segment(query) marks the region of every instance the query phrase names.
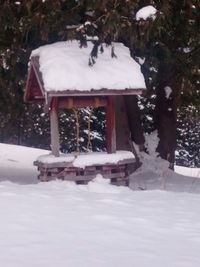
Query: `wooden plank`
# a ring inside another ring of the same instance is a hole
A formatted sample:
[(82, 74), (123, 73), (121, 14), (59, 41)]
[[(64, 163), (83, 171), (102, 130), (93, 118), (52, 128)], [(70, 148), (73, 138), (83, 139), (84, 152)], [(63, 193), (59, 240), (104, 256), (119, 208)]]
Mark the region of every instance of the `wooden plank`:
[(72, 181), (82, 181), (80, 180), (85, 181), (89, 181), (95, 178), (95, 175), (91, 175), (83, 176), (85, 175), (70, 176), (66, 175), (62, 178), (65, 180)]
[[(81, 168), (74, 167), (72, 164), (74, 163), (72, 162), (63, 162), (47, 163), (43, 163), (39, 161), (35, 161), (34, 164), (34, 165), (39, 167), (40, 168), (66, 168), (81, 169)], [(123, 165), (135, 163), (137, 161), (133, 158), (129, 159), (122, 160), (115, 164), (108, 164), (110, 163), (104, 164), (98, 164), (90, 165), (96, 167), (101, 173), (101, 170), (109, 170), (116, 167), (117, 166), (121, 168), (122, 167), (123, 169)], [(91, 167), (90, 166), (86, 166), (86, 168), (89, 167)]]
[(117, 172), (119, 173), (114, 173), (106, 174), (102, 173), (103, 178), (108, 179), (120, 178), (121, 179), (125, 178), (125, 173), (123, 172)]
[(104, 179), (110, 179), (112, 184), (121, 185), (127, 185), (128, 183), (127, 171), (125, 165), (120, 165), (122, 166), (116, 165), (114, 170), (112, 164), (109, 172), (106, 170), (100, 170), (97, 168), (93, 167), (89, 167), (84, 170), (85, 169), (73, 168), (66, 168), (62, 170), (58, 168), (40, 168), (40, 175), (37, 177), (42, 181), (48, 181), (56, 179), (66, 180), (70, 181), (79, 182), (86, 182), (90, 181), (94, 179), (98, 173), (101, 173)]
[(107, 152), (110, 153), (115, 153), (116, 151), (116, 137), (115, 120), (115, 111), (114, 102), (114, 98), (113, 96), (109, 96), (107, 100), (106, 113), (106, 132)]
[(58, 91), (48, 91), (49, 96), (54, 97), (62, 97), (69, 96), (67, 97), (74, 96), (106, 96), (125, 95), (139, 95), (143, 94), (146, 90), (145, 88), (129, 89), (120, 89), (122, 90), (114, 89), (109, 89), (105, 88), (103, 89), (97, 89), (93, 90), (93, 89), (87, 91), (71, 90), (65, 90), (57, 92)]
[(87, 96), (83, 97), (60, 97), (58, 101), (58, 107), (61, 109), (66, 109), (79, 108), (90, 107), (94, 107), (99, 108), (97, 107), (102, 107), (106, 106), (107, 102), (106, 98), (104, 97)]
[(72, 162), (61, 162), (47, 163), (48, 162), (44, 163), (39, 161), (34, 161), (34, 165), (39, 167), (42, 168), (60, 168), (71, 167), (69, 166), (73, 167), (72, 164)]
[[(91, 180), (95, 178), (96, 176), (96, 174), (84, 175), (80, 175), (72, 176), (67, 174), (63, 176), (64, 180), (74, 181), (85, 180)], [(117, 173), (105, 174), (106, 175), (102, 174), (102, 175), (104, 179), (125, 179), (125, 173), (123, 172), (119, 172), (121, 173)]]
[[(44, 180), (59, 179), (71, 181), (89, 180), (91, 180), (95, 178), (96, 177), (96, 173), (94, 174), (76, 175), (74, 173), (73, 175), (66, 173), (64, 173), (60, 176), (53, 173), (52, 172), (51, 176), (49, 171), (48, 174), (41, 174), (39, 175), (39, 179)], [(102, 174), (103, 178), (106, 179), (119, 179), (121, 180), (125, 179), (126, 181), (126, 177), (124, 172), (120, 172), (118, 173)]]
[(59, 157), (59, 130), (58, 115), (57, 98), (53, 98), (52, 100), (50, 114), (50, 118), (51, 136), (51, 146), (52, 154), (57, 157)]

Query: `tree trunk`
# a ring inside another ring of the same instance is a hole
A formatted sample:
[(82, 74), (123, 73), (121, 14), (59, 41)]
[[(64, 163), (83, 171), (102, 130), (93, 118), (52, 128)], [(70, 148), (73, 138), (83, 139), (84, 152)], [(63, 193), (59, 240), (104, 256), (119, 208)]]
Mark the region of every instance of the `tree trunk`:
[(141, 164), (135, 149), (133, 145), (133, 141), (138, 145), (141, 150), (144, 148), (144, 143), (145, 141), (141, 124), (140, 115), (140, 111), (137, 102), (137, 97), (135, 96), (117, 96), (115, 97), (116, 117), (116, 146), (118, 150), (126, 150), (131, 151), (134, 153), (136, 160), (136, 164), (131, 171), (131, 172), (135, 170), (135, 168), (138, 168)]
[(155, 126), (158, 132), (159, 142), (157, 149), (158, 152), (161, 157), (162, 158), (170, 162), (170, 168), (174, 169), (173, 168), (174, 163), (175, 159), (176, 139), (177, 119), (177, 110), (179, 94), (180, 90), (179, 89), (179, 84), (172, 75), (167, 81), (165, 73), (162, 73), (161, 78), (158, 85), (156, 92), (157, 102), (156, 100), (155, 117)]
[(132, 95), (133, 96), (118, 96), (115, 98), (116, 114), (116, 129), (117, 149), (118, 149), (132, 150), (132, 145), (130, 145), (130, 142), (134, 141), (139, 147), (143, 147), (145, 142), (144, 138), (143, 131), (141, 124), (140, 115), (140, 111), (137, 102), (137, 97)]
[(139, 111), (137, 96), (133, 95), (129, 96), (124, 96), (125, 105), (128, 122), (131, 134), (131, 140), (135, 142), (138, 146), (142, 148), (144, 145), (145, 140), (144, 138), (143, 131), (141, 123), (140, 114), (140, 109)]

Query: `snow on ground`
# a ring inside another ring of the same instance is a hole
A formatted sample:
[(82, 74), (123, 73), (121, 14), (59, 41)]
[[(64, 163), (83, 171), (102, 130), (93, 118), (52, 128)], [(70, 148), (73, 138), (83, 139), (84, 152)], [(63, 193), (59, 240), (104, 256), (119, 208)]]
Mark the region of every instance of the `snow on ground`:
[[(84, 266), (91, 267), (123, 267), (153, 267), (157, 266), (170, 267), (200, 267), (199, 251), (200, 243), (200, 194), (178, 193), (157, 190), (151, 191), (133, 191), (128, 188), (112, 186), (99, 176), (92, 182), (87, 185), (76, 185), (70, 182), (57, 181), (35, 184), (37, 173), (31, 164), (40, 154), (44, 154), (44, 151), (29, 148), (0, 144), (0, 175), (2, 182), (0, 182), (0, 212), (1, 216), (0, 225), (0, 266), (5, 267), (47, 267), (80, 267)], [(25, 179), (27, 174), (27, 182)]]
[(19, 185), (3, 181), (0, 185), (0, 210), (1, 214), (0, 243), (1, 250), (0, 257), (0, 265), (6, 267), (32, 266), (42, 267), (46, 266), (51, 267), (60, 266), (80, 267), (84, 266), (91, 267), (120, 267), (124, 266), (151, 267), (159, 266), (168, 267), (200, 267), (199, 251), (200, 241), (200, 195), (185, 193), (181, 194), (158, 191), (133, 192), (126, 188), (118, 188), (95, 183), (88, 186), (78, 186), (65, 182), (41, 183), (37, 185)]
[(200, 168), (189, 168), (181, 166), (175, 166), (175, 172), (176, 172), (183, 175), (187, 176), (196, 177), (200, 178)]
[(0, 181), (8, 180), (12, 182), (16, 182), (22, 184), (37, 183), (37, 177), (38, 173), (36, 168), (37, 167), (33, 166), (33, 161), (42, 154), (49, 154), (49, 151), (44, 150), (40, 149), (34, 149), (22, 146), (4, 144), (0, 143)]
[(32, 56), (39, 56), (40, 68), (44, 83), (44, 87), (46, 91), (60, 91), (71, 90), (86, 91), (104, 89), (120, 90), (129, 89), (141, 89), (146, 87), (143, 75), (139, 64), (131, 58), (129, 49), (121, 43), (115, 43), (114, 46), (117, 58), (111, 56), (111, 51), (112, 47), (105, 44), (103, 44), (104, 53), (99, 52), (96, 62), (92, 67), (87, 64), (90, 57), (90, 54), (94, 45), (90, 42), (88, 42), (88, 46), (80, 48), (78, 41), (68, 41), (66, 42), (58, 42), (53, 44), (40, 47), (32, 52)]

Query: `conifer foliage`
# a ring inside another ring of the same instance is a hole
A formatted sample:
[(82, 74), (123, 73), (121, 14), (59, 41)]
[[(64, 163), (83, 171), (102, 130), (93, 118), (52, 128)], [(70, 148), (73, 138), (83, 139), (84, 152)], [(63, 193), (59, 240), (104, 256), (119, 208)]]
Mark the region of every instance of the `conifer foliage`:
[[(21, 0), (17, 1), (1, 0), (0, 16), (0, 115), (1, 119), (0, 130), (0, 142), (12, 142), (43, 147), (47, 146), (48, 127), (40, 128), (42, 124), (48, 125), (48, 118), (44, 119), (41, 106), (34, 112), (35, 116), (30, 115), (35, 107), (24, 105), (23, 100), (23, 94), (27, 71), (27, 64), (32, 49), (44, 44), (76, 38), (80, 40), (80, 45), (86, 45), (88, 40), (94, 41), (94, 47), (87, 62), (92, 66), (98, 59), (98, 53), (102, 51), (101, 43), (105, 42), (112, 45), (112, 41), (120, 41), (130, 48), (131, 54), (140, 64), (147, 84), (147, 95), (141, 105), (144, 125), (144, 129), (148, 132), (154, 129), (158, 130), (160, 140), (158, 151), (162, 157), (172, 162), (174, 161), (174, 154), (176, 147), (177, 110), (178, 106), (178, 143), (179, 151), (191, 149), (192, 145), (186, 145), (188, 119), (189, 105), (191, 105), (196, 111), (199, 101), (195, 101), (199, 96), (200, 72), (200, 2), (196, 0), (165, 1), (159, 0), (56, 0)], [(136, 15), (139, 10), (148, 5), (152, 6), (158, 11), (152, 16), (138, 19)], [(194, 155), (194, 161), (190, 158), (190, 164), (199, 164), (198, 156), (190, 151), (190, 155)], [(117, 57), (113, 45), (111, 56)], [(171, 92), (167, 98), (166, 88), (170, 88)], [(190, 104), (184, 100), (190, 98)], [(193, 127), (196, 132), (200, 128)]]

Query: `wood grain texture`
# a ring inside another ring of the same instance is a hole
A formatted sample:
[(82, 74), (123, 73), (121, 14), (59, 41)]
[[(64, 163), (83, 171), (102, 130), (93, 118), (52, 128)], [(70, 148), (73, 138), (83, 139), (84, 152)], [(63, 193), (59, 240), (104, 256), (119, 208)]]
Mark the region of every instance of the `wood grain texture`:
[(55, 98), (52, 99), (50, 114), (50, 118), (51, 136), (51, 146), (52, 154), (57, 157), (59, 157), (59, 131), (58, 114), (58, 108), (57, 99)]

